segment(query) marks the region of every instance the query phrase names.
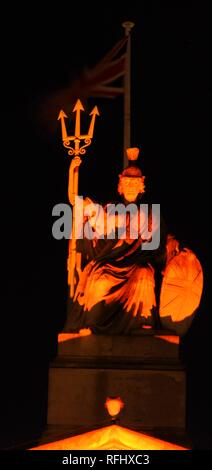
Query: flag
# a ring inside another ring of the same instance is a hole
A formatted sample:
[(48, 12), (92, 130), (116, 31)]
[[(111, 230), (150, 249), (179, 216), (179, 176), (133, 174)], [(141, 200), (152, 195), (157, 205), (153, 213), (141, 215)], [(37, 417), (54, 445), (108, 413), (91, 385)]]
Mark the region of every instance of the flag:
[(55, 116), (57, 116), (60, 109), (64, 109), (67, 113), (72, 108), (77, 98), (84, 99), (95, 97), (110, 98), (114, 98), (124, 93), (124, 83), (121, 87), (115, 83), (117, 79), (124, 78), (126, 71), (126, 49), (128, 38), (128, 36), (124, 36), (121, 40), (119, 40), (107, 54), (92, 68), (83, 68), (75, 78), (64, 88), (54, 93), (46, 99), (45, 103), (43, 103), (41, 111), (42, 116), (41, 117), (44, 122), (51, 125), (57, 123)]
[(111, 84), (114, 82), (125, 74), (126, 62), (126, 50), (121, 54), (119, 58), (117, 58), (118, 54), (124, 47), (129, 37), (125, 36), (115, 45), (93, 69), (84, 69), (81, 79), (82, 83), (84, 83), (84, 89), (88, 97), (89, 96), (94, 96), (106, 98), (113, 98), (120, 95), (124, 93), (124, 88), (122, 85), (121, 87)]

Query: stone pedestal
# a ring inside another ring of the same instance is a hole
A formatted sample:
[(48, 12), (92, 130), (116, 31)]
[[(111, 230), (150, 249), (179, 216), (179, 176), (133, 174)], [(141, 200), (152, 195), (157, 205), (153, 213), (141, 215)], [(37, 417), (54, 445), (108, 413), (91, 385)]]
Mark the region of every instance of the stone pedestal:
[(163, 332), (146, 330), (138, 336), (90, 336), (70, 339), (60, 343), (58, 347), (58, 356), (51, 365), (49, 375), (48, 426), (68, 428), (77, 434), (87, 429), (91, 430), (109, 423), (109, 418), (104, 405), (106, 398), (110, 396), (120, 396), (125, 404), (120, 416), (120, 425), (140, 431), (146, 431), (183, 432), (185, 428), (185, 370), (179, 358), (179, 338)]

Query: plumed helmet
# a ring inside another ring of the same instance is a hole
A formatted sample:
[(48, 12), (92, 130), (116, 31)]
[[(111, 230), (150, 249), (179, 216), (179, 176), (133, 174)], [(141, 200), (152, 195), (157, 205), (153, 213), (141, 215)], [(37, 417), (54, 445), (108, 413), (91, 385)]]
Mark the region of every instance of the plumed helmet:
[(120, 176), (127, 177), (143, 177), (141, 169), (138, 167), (136, 163), (138, 158), (139, 153), (139, 149), (136, 147), (132, 147), (134, 148), (127, 148), (126, 151), (128, 159), (128, 165), (123, 171)]
[(119, 176), (119, 178), (118, 191), (120, 195), (123, 194), (123, 177), (141, 178), (140, 183), (140, 189), (139, 193), (141, 193), (141, 194), (145, 192), (145, 186), (144, 184), (145, 176), (143, 176), (141, 169), (138, 167), (136, 163), (138, 158), (139, 153), (139, 149), (136, 147), (132, 147), (134, 148), (127, 148), (126, 151), (128, 159), (128, 165), (122, 172)]

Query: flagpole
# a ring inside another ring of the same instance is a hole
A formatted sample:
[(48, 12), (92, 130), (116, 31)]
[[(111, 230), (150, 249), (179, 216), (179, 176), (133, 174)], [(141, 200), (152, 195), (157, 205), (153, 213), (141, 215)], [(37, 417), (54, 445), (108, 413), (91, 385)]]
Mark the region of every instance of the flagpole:
[(128, 162), (127, 158), (126, 149), (131, 146), (131, 37), (130, 33), (135, 24), (132, 22), (128, 21), (121, 24), (125, 30), (125, 34), (128, 38), (127, 45), (126, 58), (126, 62), (124, 80), (124, 142), (123, 165), (124, 169), (127, 166)]

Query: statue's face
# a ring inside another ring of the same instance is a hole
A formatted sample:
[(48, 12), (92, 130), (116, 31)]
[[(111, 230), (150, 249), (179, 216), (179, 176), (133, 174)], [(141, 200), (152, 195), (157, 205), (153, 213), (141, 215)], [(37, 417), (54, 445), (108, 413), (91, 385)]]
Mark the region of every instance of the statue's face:
[(141, 191), (142, 178), (140, 177), (132, 177), (122, 176), (121, 181), (122, 193), (125, 199), (126, 200), (130, 202), (135, 202), (138, 196), (138, 195)]

